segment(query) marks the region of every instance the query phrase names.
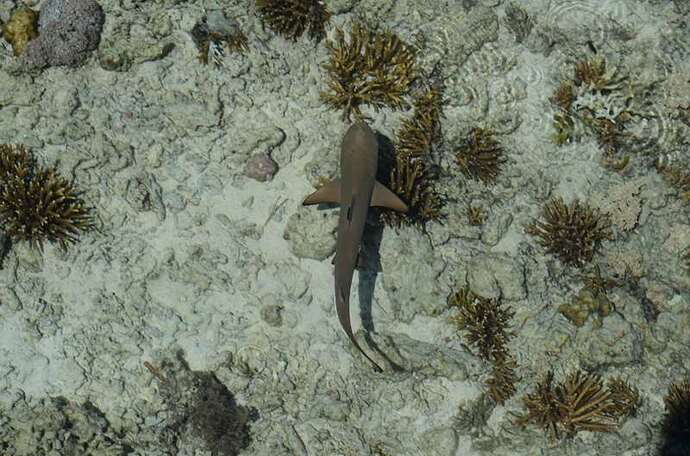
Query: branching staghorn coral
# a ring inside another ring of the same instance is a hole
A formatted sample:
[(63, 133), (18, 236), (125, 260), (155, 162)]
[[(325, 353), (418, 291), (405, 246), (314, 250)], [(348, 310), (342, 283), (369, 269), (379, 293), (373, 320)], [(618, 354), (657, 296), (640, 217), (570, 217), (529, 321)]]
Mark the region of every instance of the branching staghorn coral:
[(613, 404), (613, 410), (616, 410), (620, 416), (633, 416), (637, 411), (641, 402), (640, 394), (638, 389), (631, 385), (625, 380), (619, 377), (616, 377), (609, 380), (607, 384), (608, 389), (611, 393), (610, 400)]
[(323, 65), (329, 77), (328, 90), (321, 92), (321, 98), (324, 103), (336, 109), (343, 109), (343, 117), (349, 120), (352, 113), (359, 118), (363, 117), (359, 105), (370, 105), (377, 111), (385, 105), (396, 109), (408, 108), (408, 104), (405, 98), (416, 75), (416, 57), (414, 49), (403, 41), (395, 34), (389, 31), (375, 32), (358, 23), (354, 23), (347, 39), (342, 29), (335, 28), (335, 40), (326, 40), (326, 47), (332, 52), (329, 61)]
[(466, 139), (456, 152), (456, 160), (459, 167), (463, 174), (470, 178), (480, 180), (486, 184), (493, 183), (498, 175), (501, 166), (504, 161), (503, 154), (503, 150), (491, 131), (480, 128), (473, 128), (469, 133)]
[(601, 241), (611, 236), (609, 219), (597, 210), (576, 199), (568, 207), (561, 197), (557, 197), (546, 203), (543, 209), (542, 220), (537, 220), (527, 227), (526, 232), (539, 238), (539, 243), (546, 248), (547, 253), (554, 254), (566, 265), (580, 267), (591, 260)]
[(443, 116), (442, 106), (443, 102), (441, 91), (438, 87), (428, 87), (419, 94), (413, 101), (414, 113), (412, 117), (403, 119), (401, 127), (396, 135), (397, 139), (396, 150), (397, 154), (413, 157), (427, 156), (431, 154), (433, 145), (440, 138), (440, 121)]
[(458, 309), (458, 313), (450, 319), (464, 334), (466, 340), (477, 349), (479, 357), (492, 364), (492, 373), (487, 382), (489, 396), (500, 405), (516, 392), (515, 384), (518, 380), (515, 371), (517, 364), (507, 348), (507, 342), (514, 334), (508, 330), (508, 325), (514, 314), (511, 310), (504, 308), (498, 300), (485, 298), (474, 294), (468, 287), (464, 287), (457, 292), (449, 296), (448, 301), (449, 307)]
[(512, 355), (507, 354), (505, 358), (499, 361), (492, 362), (492, 372), (486, 383), (488, 388), (488, 396), (499, 404), (503, 404), (516, 393), (516, 384), (519, 380), (516, 373), (517, 364)]
[(574, 82), (578, 87), (583, 85), (596, 90), (600, 90), (606, 88), (610, 83), (612, 78), (612, 74), (607, 74), (606, 61), (602, 57), (597, 56), (577, 62), (574, 69)]
[(427, 222), (440, 219), (444, 200), (434, 187), (437, 176), (430, 171), (432, 148), (440, 136), (439, 122), (442, 115), (442, 100), (440, 88), (430, 87), (420, 93), (413, 102), (415, 109), (412, 117), (404, 120), (397, 134), (397, 142), (395, 146), (395, 160), (388, 166), (384, 163), (383, 169), (389, 168), (391, 172), (381, 180), (409, 205), (407, 214), (385, 209), (381, 211), (382, 220), (389, 226), (416, 225), (422, 226)]
[(486, 210), (479, 206), (468, 206), (467, 209), (468, 223), (473, 226), (479, 226), (483, 225), (486, 219)]
[(463, 332), (468, 342), (477, 349), (479, 355), (483, 360), (491, 361), (504, 358), (507, 352), (507, 341), (513, 334), (506, 328), (514, 313), (503, 307), (497, 300), (485, 298), (474, 294), (468, 287), (464, 287), (457, 292), (451, 295), (448, 300), (448, 306), (458, 309), (459, 313), (450, 319)]
[(294, 41), (307, 31), (311, 39), (319, 41), (325, 34), (325, 25), (330, 19), (330, 14), (321, 0), (257, 0), (256, 5), (263, 21), (273, 30), (287, 38)]
[(580, 431), (603, 432), (611, 432), (617, 427), (621, 419), (631, 413), (638, 404), (637, 392), (624, 382), (615, 380), (607, 389), (598, 375), (577, 371), (566, 376), (565, 380), (555, 385), (553, 383), (554, 377), (552, 372), (548, 372), (544, 380), (538, 383), (535, 391), (524, 396), (523, 402), (528, 413), (518, 418), (517, 424), (522, 425), (531, 423), (549, 432), (553, 438), (558, 439), (563, 434), (570, 438)]
[(404, 225), (417, 225), (421, 226), (430, 221), (442, 218), (441, 209), (444, 203), (443, 197), (434, 190), (433, 185), (435, 177), (429, 170), (424, 161), (407, 156), (398, 156), (390, 173), (389, 181), (385, 184), (408, 204), (409, 208), (408, 213), (400, 214), (391, 210), (381, 210), (381, 217), (383, 222), (390, 226), (400, 227)]
[(93, 220), (89, 209), (85, 207), (74, 184), (61, 177), (54, 168), (39, 167), (29, 155), (25, 147), (20, 145), (4, 145), (0, 146), (0, 225), (12, 241), (27, 241), (31, 247), (35, 245), (41, 250), (45, 241), (56, 242), (63, 248), (77, 241), (79, 233), (94, 228)]

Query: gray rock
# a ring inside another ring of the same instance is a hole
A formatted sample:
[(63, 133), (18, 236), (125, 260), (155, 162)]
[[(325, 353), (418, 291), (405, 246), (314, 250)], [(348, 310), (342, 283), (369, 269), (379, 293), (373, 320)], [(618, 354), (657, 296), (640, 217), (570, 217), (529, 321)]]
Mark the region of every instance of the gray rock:
[(595, 370), (607, 366), (614, 365), (618, 366), (631, 364), (639, 361), (638, 357), (641, 352), (641, 337), (635, 329), (619, 315), (615, 313), (603, 319), (601, 328), (594, 328), (590, 325), (585, 325), (578, 330), (573, 345), (583, 366)]
[(456, 433), (452, 428), (439, 427), (431, 429), (423, 434), (422, 439), (426, 442), (428, 442), (430, 447), (435, 449), (434, 454), (441, 456), (445, 455), (450, 456), (455, 456), (458, 446), (458, 437)]
[(486, 254), (473, 258), (470, 264), (468, 274), (468, 283), (471, 290), (480, 295), (487, 298), (496, 298), (501, 297), (508, 300), (518, 300), (527, 297), (527, 291), (525, 286), (524, 267), (521, 261), (501, 254)]
[(278, 164), (267, 154), (263, 153), (259, 153), (251, 157), (247, 162), (245, 166), (244, 173), (247, 177), (251, 178), (260, 182), (264, 182), (272, 180), (274, 175), (278, 172)]
[(283, 236), (288, 242), (291, 252), (299, 258), (310, 258), (321, 261), (331, 256), (335, 251), (335, 234), (338, 216), (338, 211), (330, 210), (320, 210), (313, 207), (301, 207), (289, 218)]
[(396, 319), (409, 323), (417, 315), (437, 315), (445, 306), (445, 300), (442, 291), (437, 289), (436, 284), (437, 280), (444, 268), (444, 262), (436, 256), (428, 239), (412, 229), (407, 228), (395, 233), (388, 231), (384, 233), (380, 251), (383, 274), (383, 285), (388, 294)]
[(489, 246), (495, 246), (503, 237), (513, 221), (513, 216), (509, 213), (505, 213), (505, 212), (489, 218), (484, 228), (482, 235), (482, 241)]

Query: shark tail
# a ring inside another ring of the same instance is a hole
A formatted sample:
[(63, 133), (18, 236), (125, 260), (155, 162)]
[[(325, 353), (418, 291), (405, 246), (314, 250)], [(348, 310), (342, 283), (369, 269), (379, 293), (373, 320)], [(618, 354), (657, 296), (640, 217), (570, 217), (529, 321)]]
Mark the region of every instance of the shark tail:
[[(341, 313), (340, 311), (337, 312), (342, 327), (349, 338), (358, 351), (373, 365), (375, 371), (379, 373), (383, 373), (383, 370), (378, 363), (373, 360), (363, 349), (357, 341), (354, 336), (352, 329), (349, 315), (349, 306), (340, 306), (336, 302), (336, 309), (348, 309), (348, 314)], [(342, 302), (344, 302), (344, 296), (342, 296), (342, 290), (340, 290), (338, 298)]]

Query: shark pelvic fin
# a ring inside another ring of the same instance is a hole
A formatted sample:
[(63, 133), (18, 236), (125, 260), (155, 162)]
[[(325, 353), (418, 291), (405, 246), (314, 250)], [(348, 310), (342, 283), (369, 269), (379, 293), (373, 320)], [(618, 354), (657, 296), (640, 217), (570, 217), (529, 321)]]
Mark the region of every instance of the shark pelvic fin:
[(370, 206), (383, 207), (389, 208), (401, 212), (408, 212), (408, 206), (394, 193), (378, 181), (376, 181), (373, 191)]

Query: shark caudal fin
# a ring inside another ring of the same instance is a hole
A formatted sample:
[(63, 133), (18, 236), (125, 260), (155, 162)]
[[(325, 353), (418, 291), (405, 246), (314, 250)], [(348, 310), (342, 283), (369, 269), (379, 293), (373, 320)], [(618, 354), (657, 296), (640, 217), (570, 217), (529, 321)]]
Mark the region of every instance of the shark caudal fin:
[(335, 179), (330, 181), (305, 198), (302, 204), (305, 205), (311, 205), (323, 203), (331, 203), (340, 204), (341, 200), (340, 196), (341, 192), (341, 184), (340, 179)]
[(354, 346), (372, 365), (375, 371), (382, 374), (383, 370), (376, 361), (373, 360), (362, 348), (355, 338), (352, 330), (349, 312), (349, 298), (345, 297), (342, 289), (337, 289), (337, 294), (335, 299), (336, 303), (336, 308), (339, 320), (344, 331)]
[(370, 206), (383, 207), (395, 210), (399, 212), (408, 212), (408, 206), (394, 193), (382, 184), (377, 181), (376, 180), (371, 200)]

